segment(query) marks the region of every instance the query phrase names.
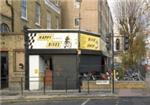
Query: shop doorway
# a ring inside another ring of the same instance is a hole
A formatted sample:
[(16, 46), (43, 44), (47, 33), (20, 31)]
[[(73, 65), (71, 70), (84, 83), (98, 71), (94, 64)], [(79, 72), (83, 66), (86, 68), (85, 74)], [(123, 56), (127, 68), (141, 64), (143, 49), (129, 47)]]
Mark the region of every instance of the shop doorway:
[(8, 52), (1, 52), (1, 89), (6, 88), (8, 88), (8, 76), (9, 78), (8, 71)]
[(46, 59), (47, 63), (46, 65), (48, 66), (46, 66), (45, 77), (45, 83), (46, 87), (48, 87), (52, 89), (53, 79), (52, 80), (53, 76), (53, 70), (52, 57), (50, 57), (52, 56), (48, 57), (47, 61)]
[[(49, 55), (30, 55), (29, 58), (29, 88), (30, 90), (34, 90), (39, 89), (45, 86), (45, 88), (50, 89), (52, 89), (53, 79), (53, 70), (52, 57)], [(39, 81), (41, 80), (39, 79), (43, 80), (43, 76), (44, 77), (44, 81)], [(37, 81), (38, 82), (33, 82), (33, 81)]]
[(102, 57), (101, 62), (101, 73), (105, 73), (105, 57)]

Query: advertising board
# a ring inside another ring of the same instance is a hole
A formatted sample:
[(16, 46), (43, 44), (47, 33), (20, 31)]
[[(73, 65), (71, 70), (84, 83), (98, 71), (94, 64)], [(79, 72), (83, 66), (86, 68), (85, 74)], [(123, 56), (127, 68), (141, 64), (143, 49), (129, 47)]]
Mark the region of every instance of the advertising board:
[(78, 34), (76, 33), (29, 33), (28, 36), (28, 49), (77, 49), (78, 47)]
[(99, 51), (100, 49), (100, 37), (96, 36), (89, 35), (85, 34), (81, 34), (80, 37), (80, 49), (92, 50), (96, 50)]

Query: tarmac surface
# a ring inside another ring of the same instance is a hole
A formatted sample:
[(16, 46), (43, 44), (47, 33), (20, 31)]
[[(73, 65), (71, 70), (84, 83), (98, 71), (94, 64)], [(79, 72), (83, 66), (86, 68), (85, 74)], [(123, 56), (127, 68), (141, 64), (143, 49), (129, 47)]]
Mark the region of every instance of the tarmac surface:
[[(67, 91), (64, 90), (58, 91), (54, 91), (48, 92), (47, 90), (45, 94), (44, 95), (43, 91), (24, 91), (23, 94), (19, 91), (5, 90), (0, 90), (1, 94), (0, 96), (2, 105), (5, 103), (18, 103), (29, 102), (44, 101), (48, 100), (55, 101), (70, 100), (72, 101), (77, 99), (80, 100), (85, 100), (90, 99), (94, 100), (92, 102), (97, 99), (106, 98), (113, 99), (117, 99), (121, 97), (137, 97), (135, 98), (141, 97), (145, 97), (149, 99), (150, 101), (150, 91), (141, 89), (121, 89), (119, 90), (115, 90), (115, 93), (112, 93), (110, 90), (106, 91), (90, 90), (89, 92), (86, 90), (79, 93), (78, 90), (73, 90), (65, 92)], [(17, 104), (20, 105), (22, 104)], [(68, 104), (63, 104), (66, 105)], [(142, 105), (144, 104), (139, 104)], [(46, 105), (45, 103), (44, 105)], [(73, 105), (72, 103), (71, 105)], [(117, 105), (116, 103), (115, 105)]]
[(10, 103), (4, 103), (1, 105), (150, 105), (150, 97), (114, 97), (116, 98), (112, 97), (105, 97), (101, 98), (100, 97), (96, 98), (92, 98), (78, 99), (71, 99), (55, 100), (48, 100), (36, 101), (26, 102)]

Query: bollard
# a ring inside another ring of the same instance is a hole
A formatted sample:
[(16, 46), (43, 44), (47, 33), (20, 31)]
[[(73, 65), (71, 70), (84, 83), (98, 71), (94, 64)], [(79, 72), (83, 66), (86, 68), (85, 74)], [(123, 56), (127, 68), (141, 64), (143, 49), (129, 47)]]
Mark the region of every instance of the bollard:
[(113, 91), (112, 86), (112, 76), (110, 79), (110, 90), (112, 95), (113, 93), (113, 92), (112, 89)]
[(23, 97), (23, 77), (21, 77), (21, 84), (20, 82), (21, 88), (21, 94)]
[(79, 76), (79, 80), (78, 87), (79, 85), (78, 90), (79, 88), (78, 92), (81, 93), (81, 87), (82, 81), (81, 80), (81, 76)]
[(68, 80), (66, 76), (65, 81), (66, 85), (65, 83), (66, 87), (65, 85), (66, 89), (65, 88), (66, 92), (67, 93), (68, 88), (67, 90), (68, 86), (67, 88), (68, 82)]
[(90, 90), (89, 87), (89, 78), (88, 80), (88, 84), (87, 82), (88, 88), (88, 95)]
[(45, 75), (43, 78), (43, 83), (44, 87), (43, 85), (43, 90), (44, 96), (46, 91), (45, 90), (46, 85), (45, 87)]

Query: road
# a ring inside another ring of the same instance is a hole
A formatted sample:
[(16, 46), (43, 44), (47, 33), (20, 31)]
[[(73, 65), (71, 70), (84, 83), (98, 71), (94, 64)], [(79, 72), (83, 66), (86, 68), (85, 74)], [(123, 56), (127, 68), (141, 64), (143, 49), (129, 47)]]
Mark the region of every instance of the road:
[(75, 99), (63, 100), (51, 101), (53, 100), (45, 101), (29, 102), (19, 103), (13, 103), (1, 104), (4, 105), (150, 105), (150, 97), (126, 97), (124, 98), (107, 98), (95, 99), (91, 98), (83, 99)]

